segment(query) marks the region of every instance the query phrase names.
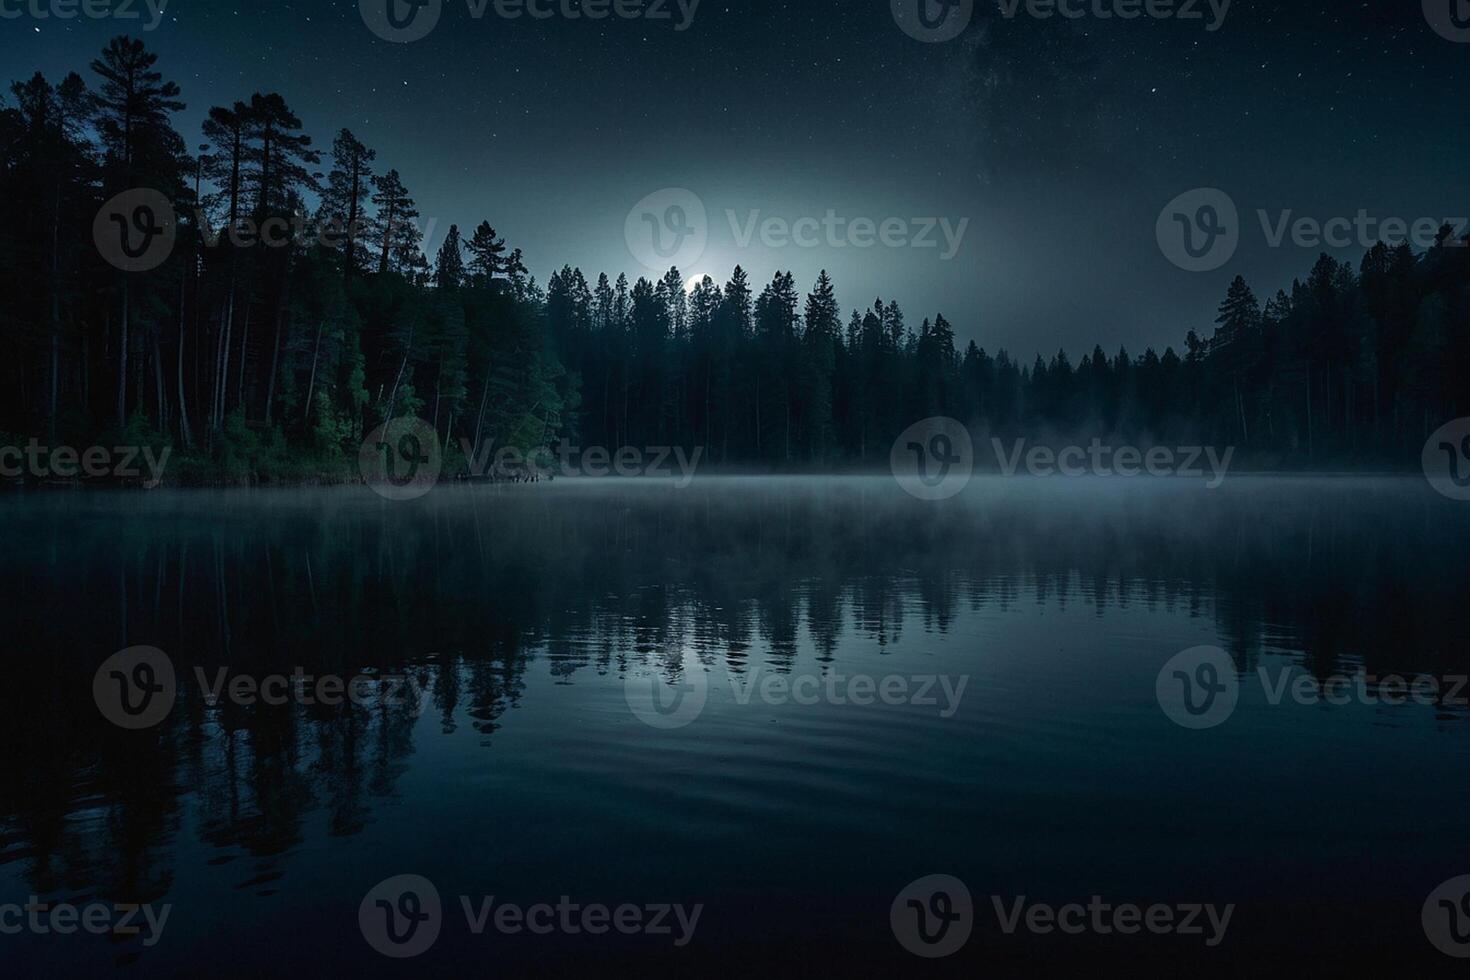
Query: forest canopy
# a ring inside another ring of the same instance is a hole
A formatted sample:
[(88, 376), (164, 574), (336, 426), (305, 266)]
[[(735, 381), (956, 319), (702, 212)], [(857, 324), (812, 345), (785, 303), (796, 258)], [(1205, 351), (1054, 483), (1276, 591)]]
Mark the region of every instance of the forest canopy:
[[(895, 302), (878, 299), (845, 315), (825, 271), (804, 296), (790, 272), (757, 287), (738, 266), (726, 282), (686, 282), (677, 268), (654, 280), (561, 268), (541, 287), (489, 220), (450, 228), (432, 257), (409, 181), (345, 127), (321, 146), (279, 93), (258, 93), (212, 108), (192, 141), (174, 127), (185, 96), (142, 41), (118, 36), (80, 73), (16, 81), (0, 107), (0, 189), (12, 219), (0, 231), (0, 446), (41, 438), (53, 446), (124, 442), (174, 447), (184, 481), (280, 481), (345, 478), (366, 433), (390, 417), (419, 416), (436, 430), (453, 462), (461, 446), (536, 446), (564, 438), (583, 446), (701, 446), (708, 463), (779, 469), (883, 464), (896, 435), (917, 420), (943, 414), (993, 436), (1098, 436), (1144, 446), (1169, 442), (1237, 446), (1240, 459), (1261, 466), (1410, 465), (1428, 433), (1470, 405), (1470, 248), (1445, 229), (1427, 252), (1378, 243), (1354, 266), (1322, 254), (1304, 277), (1262, 299), (1237, 276), (1204, 336), (1189, 330), (1180, 349), (1018, 356), (958, 342), (943, 314), (913, 323)], [(154, 268), (128, 272), (96, 245), (109, 202), (125, 202), (117, 232), (161, 232), (157, 214), (134, 203), (150, 192), (168, 204), (170, 250)]]

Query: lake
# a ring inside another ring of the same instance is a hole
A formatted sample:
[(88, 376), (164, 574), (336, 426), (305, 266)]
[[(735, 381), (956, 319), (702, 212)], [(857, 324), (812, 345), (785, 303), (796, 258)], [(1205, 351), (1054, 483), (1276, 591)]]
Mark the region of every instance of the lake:
[(14, 974), (121, 967), (174, 976), (207, 962), (228, 973), (481, 971), (495, 975), (748, 972), (871, 975), (1096, 967), (1223, 973), (1266, 960), (1325, 968), (1382, 959), (1416, 972), (1454, 964), (1433, 949), (1434, 889), (1470, 869), (1466, 824), (1470, 652), (1465, 642), (1470, 506), (1440, 498), (1421, 478), (1233, 477), (1213, 491), (1192, 480), (978, 477), (952, 500), (915, 500), (887, 477), (619, 480), (440, 487), (417, 501), (389, 502), (364, 489), (17, 493), (4, 496), (3, 624), (12, 674), (1, 690), (0, 904), (60, 903), (131, 920), (137, 931), (23, 930), (0, 941)]

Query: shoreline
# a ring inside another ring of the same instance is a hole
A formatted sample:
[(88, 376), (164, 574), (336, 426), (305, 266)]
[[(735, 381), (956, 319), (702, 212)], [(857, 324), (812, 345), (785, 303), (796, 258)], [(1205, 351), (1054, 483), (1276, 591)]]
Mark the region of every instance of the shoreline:
[[(622, 482), (676, 483), (685, 486), (701, 480), (761, 479), (895, 479), (890, 470), (866, 468), (836, 469), (764, 470), (732, 467), (709, 469), (690, 477), (675, 473), (615, 474), (563, 474), (535, 480), (490, 479), (479, 477), (458, 476), (439, 479), (433, 489), (445, 487), (532, 486), (561, 482), (580, 484)], [(323, 475), (299, 479), (229, 480), (166, 480), (152, 485), (137, 480), (0, 478), (0, 494), (13, 493), (130, 490), (149, 492), (157, 490), (287, 490), (370, 487), (370, 482), (357, 476)], [(1230, 471), (1231, 478), (1276, 479), (1424, 479), (1420, 471), (1407, 467), (1398, 469), (1243, 469)], [(969, 479), (1004, 480), (1159, 482), (1198, 482), (1198, 476), (1136, 474), (1130, 475), (1086, 473), (1082, 475), (1013, 473), (987, 469), (974, 471)]]

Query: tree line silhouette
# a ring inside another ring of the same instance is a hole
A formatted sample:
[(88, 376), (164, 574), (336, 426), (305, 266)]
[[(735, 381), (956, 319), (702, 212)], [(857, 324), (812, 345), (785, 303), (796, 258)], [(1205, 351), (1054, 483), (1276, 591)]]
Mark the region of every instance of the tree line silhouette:
[[(401, 175), (345, 128), (323, 153), (279, 93), (210, 108), (194, 152), (170, 119), (185, 106), (141, 40), (116, 37), (88, 67), (54, 84), (40, 74), (11, 86), (12, 104), (0, 102), (0, 193), (13, 219), (0, 231), (0, 324), (7, 354), (0, 362), (0, 446), (38, 437), (63, 446), (113, 439), (175, 446), (184, 479), (295, 479), (349, 472), (364, 435), (387, 418), (416, 414), (431, 423), (456, 461), (461, 447), (552, 444), (705, 446), (707, 462), (785, 468), (881, 463), (900, 431), (921, 418), (948, 414), (988, 434), (1031, 437), (1094, 436), (1131, 442), (1233, 445), (1257, 464), (1295, 466), (1415, 460), (1425, 435), (1470, 404), (1470, 250), (1446, 228), (1429, 251), (1376, 244), (1355, 268), (1323, 253), (1306, 277), (1261, 303), (1241, 277), (1232, 282), (1208, 337), (1189, 331), (1182, 351), (1090, 351), (1075, 366), (1065, 351), (1032, 360), (958, 343), (943, 314), (913, 325), (896, 302), (880, 300), (845, 317), (825, 271), (804, 298), (789, 271), (758, 290), (738, 266), (727, 281), (687, 283), (677, 268), (656, 279), (596, 276), (565, 266), (542, 287), (487, 220), (466, 235), (452, 225), (432, 261), (424, 252), (427, 228)], [(160, 191), (177, 209), (177, 237), (168, 259), (150, 272), (119, 272), (94, 245), (93, 224), (105, 201), (137, 187)]]

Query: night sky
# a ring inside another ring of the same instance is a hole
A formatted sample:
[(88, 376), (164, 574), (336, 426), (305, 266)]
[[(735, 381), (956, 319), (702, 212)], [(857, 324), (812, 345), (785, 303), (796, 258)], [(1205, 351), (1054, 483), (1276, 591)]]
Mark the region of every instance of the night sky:
[[(356, 0), (245, 2), (171, 0), (157, 30), (142, 32), (145, 21), (0, 19), (0, 59), (7, 81), (41, 70), (54, 80), (85, 66), (113, 33), (142, 35), (189, 106), (175, 121), (193, 150), (207, 107), (279, 90), (324, 151), (343, 125), (378, 152), (378, 169), (397, 168), (426, 217), (438, 219), (431, 253), (451, 222), (467, 227), (487, 218), (524, 256), (539, 282), (565, 263), (581, 267), (593, 283), (599, 271), (647, 276), (624, 243), (624, 220), (638, 199), (668, 186), (692, 189), (709, 209), (709, 245), (702, 259), (681, 271), (724, 280), (738, 261), (760, 287), (777, 268), (793, 270), (803, 291), (827, 267), (845, 310), (896, 298), (913, 324), (942, 311), (960, 336), (1026, 358), (1064, 346), (1077, 358), (1096, 341), (1108, 348), (1179, 345), (1188, 328), (1207, 332), (1230, 277), (1242, 272), (1263, 299), (1309, 269), (1319, 248), (1269, 247), (1255, 210), (1325, 218), (1369, 213), (1410, 220), (1470, 215), (1465, 109), (1470, 49), (1433, 31), (1418, 0), (1373, 3), (1236, 0), (1215, 32), (1203, 21), (1004, 18), (985, 0), (958, 40), (921, 44), (898, 27), (888, 0), (703, 0), (686, 31), (671, 0), (671, 21), (471, 18), (466, 0), (447, 0), (437, 29), (414, 44), (389, 44), (368, 30)], [(961, 250), (948, 262), (940, 249), (737, 246), (724, 211), (780, 217), (969, 218)], [(1204, 274), (1181, 271), (1164, 256), (1154, 234), (1161, 208), (1178, 194), (1200, 186), (1224, 189), (1241, 210), (1241, 245), (1230, 263)], [(7, 12), (50, 0), (0, 0)], [(1358, 244), (1334, 253), (1357, 262)]]

